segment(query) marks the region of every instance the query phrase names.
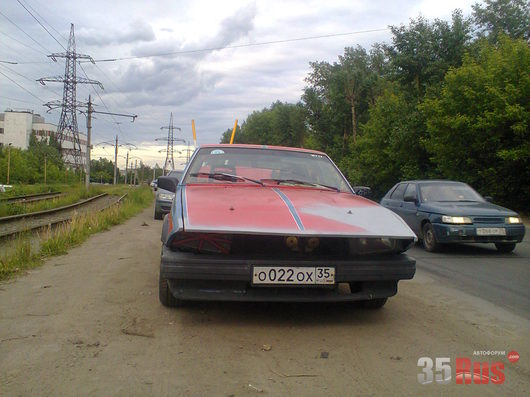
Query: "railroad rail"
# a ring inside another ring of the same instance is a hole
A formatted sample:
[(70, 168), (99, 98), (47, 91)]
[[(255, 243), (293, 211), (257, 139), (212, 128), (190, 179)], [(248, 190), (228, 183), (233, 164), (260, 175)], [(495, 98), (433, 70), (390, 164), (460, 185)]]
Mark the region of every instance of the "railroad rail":
[(40, 193), (28, 195), (10, 197), (0, 198), (0, 204), (28, 203), (56, 198), (61, 196), (63, 194), (60, 192), (46, 192), (44, 193)]
[(17, 215), (8, 216), (0, 218), (0, 237), (4, 237), (22, 232), (52, 225), (70, 220), (76, 214), (86, 213), (100, 211), (120, 202), (126, 195), (126, 194), (118, 198), (114, 196), (109, 196), (107, 192), (78, 202), (73, 204), (53, 209)]

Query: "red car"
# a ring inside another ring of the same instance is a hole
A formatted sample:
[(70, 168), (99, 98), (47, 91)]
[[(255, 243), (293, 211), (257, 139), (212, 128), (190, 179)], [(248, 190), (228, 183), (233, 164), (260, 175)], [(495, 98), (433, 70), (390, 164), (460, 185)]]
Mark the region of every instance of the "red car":
[(195, 152), (178, 186), (168, 186), (176, 191), (171, 211), (164, 219), (162, 234), (163, 245), (160, 264), (159, 295), (161, 303), (166, 306), (176, 306), (187, 300), (297, 301), (302, 302), (327, 301), (363, 301), (367, 307), (382, 308), (388, 297), (396, 295), (398, 280), (413, 278), (415, 271), (415, 261), (404, 253), (416, 240), (415, 234), (399, 216), (375, 203), (356, 194), (330, 158), (324, 153), (305, 149), (251, 145), (205, 145)]

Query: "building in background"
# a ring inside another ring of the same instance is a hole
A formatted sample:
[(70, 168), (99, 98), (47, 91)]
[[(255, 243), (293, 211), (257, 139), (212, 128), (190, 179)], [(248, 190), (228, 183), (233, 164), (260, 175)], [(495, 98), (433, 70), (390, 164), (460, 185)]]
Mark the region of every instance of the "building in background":
[[(8, 146), (11, 142), (12, 146), (25, 150), (28, 148), (30, 140), (31, 134), (34, 133), (38, 139), (44, 140), (48, 141), (51, 134), (56, 134), (57, 126), (51, 123), (46, 123), (45, 118), (29, 110), (15, 110), (7, 109), (4, 113), (0, 113), (0, 146)], [(79, 135), (81, 147), (83, 164), (85, 162), (86, 154), (86, 135), (80, 132)], [(71, 137), (65, 137), (63, 143), (63, 147), (69, 149), (74, 147)]]

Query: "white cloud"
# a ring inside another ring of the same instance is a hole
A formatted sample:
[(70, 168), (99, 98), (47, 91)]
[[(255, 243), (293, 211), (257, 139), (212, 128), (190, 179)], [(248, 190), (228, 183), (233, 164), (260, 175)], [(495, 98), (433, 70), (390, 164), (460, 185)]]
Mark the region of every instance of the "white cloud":
[[(385, 31), (302, 41), (121, 61), (82, 65), (89, 77), (101, 81), (106, 88), (97, 95), (90, 86), (78, 84), (78, 100), (86, 100), (90, 93), (99, 110), (139, 115), (134, 124), (123, 118), (98, 115), (93, 124), (94, 141), (112, 140), (117, 133), (121, 142), (132, 142), (143, 148), (134, 154), (150, 164), (164, 164), (165, 154), (157, 151), (165, 148), (153, 140), (163, 135), (160, 127), (168, 123), (170, 112), (174, 117), (174, 124), (182, 128), (178, 135), (187, 141), (192, 141), (191, 118), (196, 120), (199, 143), (218, 142), (222, 133), (233, 126), (236, 117), (241, 123), (253, 110), (260, 110), (277, 100), (294, 103), (300, 99), (311, 60), (335, 62), (346, 46), (362, 45), (369, 48), (374, 42), (390, 41), (390, 32)], [(395, 1), (371, 0), (285, 0), (227, 1), (188, 0), (147, 2), (140, 0), (124, 2), (60, 0), (46, 3), (41, 0), (33, 0), (32, 6), (55, 30), (49, 29), (65, 46), (71, 22), (75, 24), (77, 51), (99, 59), (117, 58), (211, 48), (382, 28), (407, 22), (421, 14), (430, 19), (449, 19), (454, 8), (461, 8), (469, 15), (472, 1), (399, 0)], [(50, 83), (44, 88), (33, 80), (46, 76), (64, 74), (64, 60), (54, 63), (45, 56), (48, 50), (54, 52), (64, 51), (17, 2), (7, 2), (1, 10), (40, 44), (35, 43), (0, 15), (0, 31), (13, 37), (25, 45), (0, 34), (1, 60), (13, 60), (20, 63), (9, 67), (28, 78), (23, 78), (4, 69), (0, 69), (44, 101), (62, 98), (62, 85)], [(0, 112), (7, 108), (32, 108), (38, 113), (45, 113), (39, 101), (0, 75)], [(59, 111), (45, 116), (51, 122), (58, 122)], [(78, 116), (79, 129), (85, 131), (85, 118)], [(112, 158), (112, 150), (99, 149), (108, 158)]]

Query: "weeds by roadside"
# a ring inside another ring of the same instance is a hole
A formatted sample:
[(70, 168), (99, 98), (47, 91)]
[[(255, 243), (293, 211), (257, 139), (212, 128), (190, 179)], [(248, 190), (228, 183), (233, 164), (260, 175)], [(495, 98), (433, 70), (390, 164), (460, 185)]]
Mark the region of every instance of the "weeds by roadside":
[(137, 214), (152, 202), (153, 196), (150, 187), (145, 186), (135, 189), (131, 189), (121, 204), (113, 206), (100, 212), (77, 216), (69, 222), (62, 225), (46, 234), (37, 252), (32, 252), (30, 242), (22, 236), (15, 241), (15, 249), (9, 254), (0, 257), (0, 280), (6, 279), (23, 271), (40, 265), (44, 258), (67, 253), (68, 249), (82, 243), (92, 234), (109, 229), (110, 227), (121, 223)]
[[(88, 192), (83, 185), (71, 186), (64, 186), (58, 185), (46, 190), (40, 192), (40, 193), (48, 191), (59, 191), (63, 193), (63, 196), (57, 198), (29, 203), (25, 204), (21, 203), (5, 204), (0, 203), (0, 217), (47, 210), (73, 204), (77, 202), (102, 193), (114, 194), (119, 195), (123, 194), (127, 191), (128, 187), (124, 185), (110, 186), (91, 186)], [(31, 194), (27, 192), (22, 194)], [(13, 198), (13, 195), (8, 196)], [(38, 191), (39, 189), (34, 188)]]

